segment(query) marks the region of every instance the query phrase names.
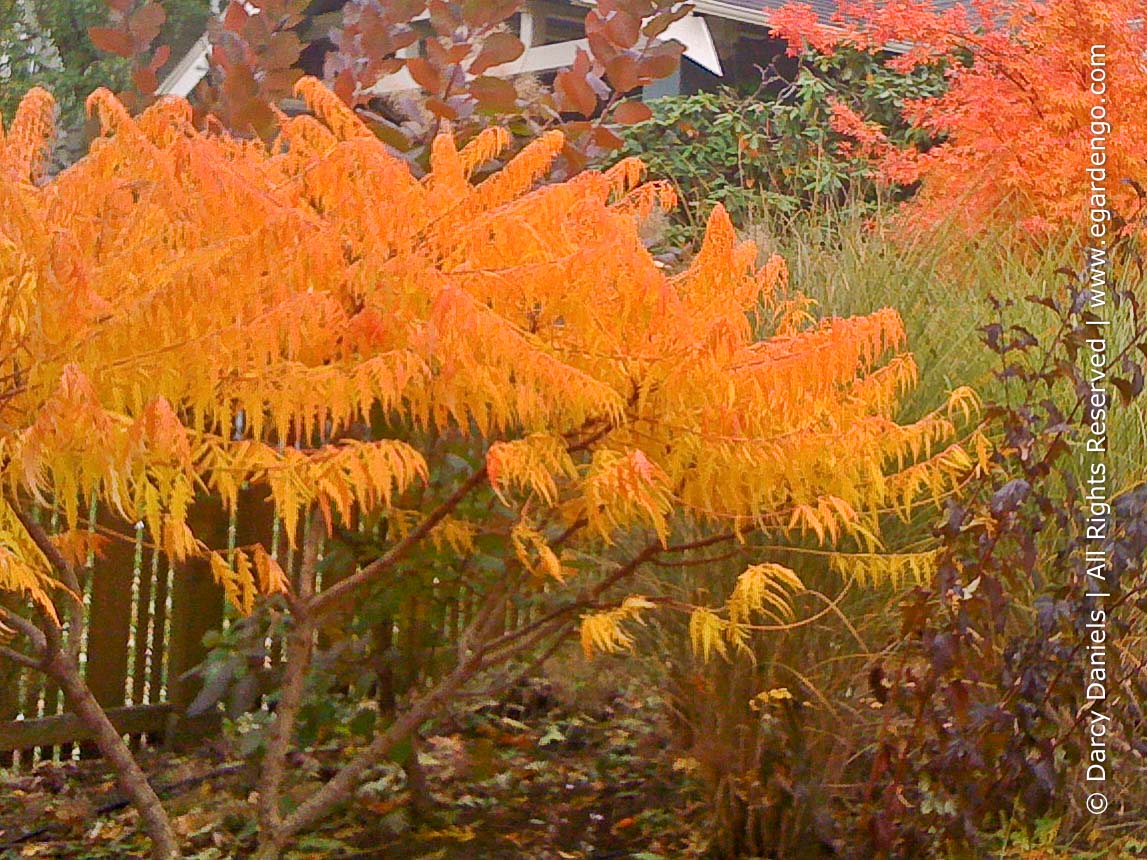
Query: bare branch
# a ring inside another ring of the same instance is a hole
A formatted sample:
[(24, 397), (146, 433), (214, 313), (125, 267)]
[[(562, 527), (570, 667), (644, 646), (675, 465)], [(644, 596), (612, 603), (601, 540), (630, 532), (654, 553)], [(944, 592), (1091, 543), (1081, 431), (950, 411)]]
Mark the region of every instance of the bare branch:
[[(68, 636), (67, 649), (74, 659), (78, 657), (85, 624), (85, 613), (82, 600), (82, 590), (74, 566), (65, 559), (41, 525), (34, 520), (13, 497), (7, 496), (6, 501), (20, 523), (37, 547), (56, 571), (68, 591)], [(42, 613), (48, 644), (55, 646), (55, 640), (63, 635), (58, 623), (46, 613)]]
[(24, 635), (31, 643), (33, 648), (39, 653), (44, 653), (47, 649), (47, 643), (44, 633), (35, 624), (24, 617), (0, 607), (0, 617), (5, 625), (9, 626)]
[(484, 464), (470, 475), (450, 496), (383, 555), (354, 574), (338, 582), (306, 601), (306, 611), (316, 617), (328, 612), (343, 598), (381, 576), (409, 553), (430, 531), (450, 514), (488, 475)]
[(6, 646), (0, 645), (0, 656), (13, 662), (30, 669), (34, 669), (38, 670), (42, 669), (42, 665), (40, 661), (17, 650)]
[(284, 676), (278, 702), (270, 729), (258, 787), (258, 814), (260, 830), (272, 834), (282, 824), (279, 808), (283, 780), (298, 712), (303, 701), (307, 671), (310, 667), (314, 646), (314, 621), (305, 611), (305, 602), (313, 593), (317, 576), (319, 548), (324, 538), (322, 521), (312, 510), (304, 538), (303, 555), (298, 592), (301, 604), (294, 614), (295, 623), (288, 636)]

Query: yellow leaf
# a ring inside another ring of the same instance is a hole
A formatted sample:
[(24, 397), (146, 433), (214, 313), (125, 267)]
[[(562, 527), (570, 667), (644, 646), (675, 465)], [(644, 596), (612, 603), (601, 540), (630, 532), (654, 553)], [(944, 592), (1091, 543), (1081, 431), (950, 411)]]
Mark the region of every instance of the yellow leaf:
[(689, 629), (691, 643), (694, 653), (700, 655), (702, 659), (708, 663), (714, 651), (727, 659), (727, 651), (724, 637), (728, 623), (722, 619), (710, 610), (703, 607), (698, 607), (691, 613)]
[(594, 652), (616, 653), (625, 650), (632, 650), (634, 638), (621, 626), (623, 622), (632, 621), (643, 623), (640, 616), (642, 611), (654, 608), (654, 604), (644, 597), (638, 596), (629, 596), (618, 607), (600, 612), (581, 616), (580, 635), (583, 652), (587, 658), (592, 658)]

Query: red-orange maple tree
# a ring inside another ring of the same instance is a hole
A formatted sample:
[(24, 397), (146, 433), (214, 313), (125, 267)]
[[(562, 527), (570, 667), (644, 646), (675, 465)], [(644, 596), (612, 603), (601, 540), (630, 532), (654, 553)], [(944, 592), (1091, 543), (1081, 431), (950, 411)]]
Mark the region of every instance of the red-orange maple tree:
[[(898, 42), (908, 49), (889, 63), (902, 69), (945, 60), (951, 84), (946, 95), (905, 105), (905, 118), (940, 141), (926, 151), (895, 149), (877, 128), (841, 105), (836, 118), (839, 130), (856, 138), (859, 148), (879, 163), (887, 180), (902, 184), (921, 181), (920, 194), (906, 207), (907, 224), (925, 228), (951, 220), (972, 233), (992, 226), (1019, 227), (1030, 237), (1060, 236), (1081, 230), (1092, 206), (1107, 207), (1123, 219), (1132, 220), (1141, 204), (1135, 183), (1147, 184), (1147, 37), (1141, 1), (1122, 0), (1088, 3), (1075, 0), (978, 0), (939, 11), (927, 0), (899, 0), (893, 3), (851, 0), (842, 3), (831, 25), (819, 21), (809, 5), (791, 4), (771, 16), (770, 23), (797, 50), (802, 44), (823, 52), (843, 43), (876, 52)], [(1092, 196), (1093, 154), (1103, 146), (1106, 194)]]

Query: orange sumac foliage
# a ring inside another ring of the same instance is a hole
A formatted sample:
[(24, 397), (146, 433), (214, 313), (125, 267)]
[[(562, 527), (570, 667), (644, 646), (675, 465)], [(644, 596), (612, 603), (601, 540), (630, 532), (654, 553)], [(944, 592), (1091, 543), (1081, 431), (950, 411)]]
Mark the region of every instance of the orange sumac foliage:
[[(600, 547), (638, 529), (665, 539), (680, 520), (815, 534), (824, 541), (850, 535), (872, 548), (877, 515), (947, 492), (972, 463), (954, 438), (952, 415), (969, 401), (963, 391), (939, 411), (905, 427), (894, 421), (899, 396), (916, 378), (899, 316), (889, 308), (864, 317), (814, 322), (786, 291), (785, 264), (776, 256), (759, 269), (754, 245), (739, 241), (723, 209), (714, 212), (702, 250), (687, 271), (668, 277), (639, 239), (639, 221), (673, 197), (666, 185), (641, 183), (642, 167), (636, 160), (553, 185), (538, 184), (564, 144), (561, 132), (546, 133), (479, 185), (469, 176), (509, 142), (503, 131), (485, 131), (459, 152), (448, 134), (435, 140), (430, 175), (416, 180), (339, 99), (311, 78), (297, 87), (315, 115), (280, 118), (280, 136), (272, 146), (195, 129), (187, 102), (162, 100), (135, 119), (105, 90), (88, 100), (105, 131), (86, 158), (49, 181), (38, 179), (26, 135), (40, 124), (26, 117), (13, 128), (0, 190), (0, 357), (4, 368), (0, 476), (8, 501), (31, 498), (57, 509), (68, 529), (81, 528), (92, 500), (148, 528), (173, 559), (209, 552), (186, 525), (192, 499), (211, 492), (233, 508), (244, 483), (265, 487), (294, 542), (306, 511), (348, 523), (357, 512), (382, 513), (402, 536), (418, 518), (413, 491), (441, 472), (443, 437), (473, 441), (473, 466), (514, 512), (511, 541), (522, 565), (555, 578), (569, 573), (550, 544), (559, 531)], [(284, 578), (261, 548), (242, 546), (231, 564), (213, 555), (211, 568), (240, 608), (249, 609), (258, 592), (284, 589)], [(7, 516), (0, 518), (4, 586), (48, 602), (46, 561)], [(461, 553), (476, 534), (505, 522), (456, 511), (426, 536)], [(39, 115), (37, 93), (24, 117)]]
[[(888, 180), (902, 184), (922, 180), (920, 195), (907, 207), (908, 223), (924, 228), (951, 219), (972, 233), (993, 225), (1019, 225), (1028, 236), (1047, 238), (1082, 229), (1089, 207), (1106, 205), (1127, 220), (1138, 210), (1137, 191), (1123, 180), (1147, 183), (1147, 31), (1142, 0), (1026, 0), (1022, 2), (982, 0), (937, 11), (933, 3), (913, 0), (890, 3), (861, 0), (841, 3), (834, 29), (821, 25), (808, 7), (795, 3), (776, 13), (770, 21), (793, 47), (805, 43), (822, 52), (844, 43), (875, 52), (893, 42), (909, 43), (909, 51), (891, 62), (901, 69), (947, 59), (951, 88), (941, 97), (907, 104), (905, 118), (942, 141), (925, 152), (897, 150), (843, 106), (837, 119), (841, 131), (855, 136), (861, 148), (880, 163)], [(1107, 200), (1093, 203), (1088, 168), (1095, 166), (1093, 139), (1104, 137)], [(1092, 108), (1102, 108), (1111, 127), (1093, 126)]]

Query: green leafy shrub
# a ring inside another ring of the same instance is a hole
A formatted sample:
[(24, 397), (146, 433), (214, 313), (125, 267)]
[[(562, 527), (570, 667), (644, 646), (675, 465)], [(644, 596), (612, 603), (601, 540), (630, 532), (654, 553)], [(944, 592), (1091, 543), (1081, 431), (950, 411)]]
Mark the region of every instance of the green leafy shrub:
[[(877, 123), (893, 141), (928, 146), (924, 133), (907, 127), (900, 114), (906, 100), (938, 95), (944, 88), (943, 66), (921, 67), (908, 74), (894, 72), (870, 54), (844, 48), (829, 56), (810, 53), (804, 56), (794, 79), (789, 83), (772, 74), (755, 93), (745, 94), (728, 87), (714, 93), (666, 97), (649, 103), (654, 116), (625, 130), (623, 156), (639, 154), (655, 177), (671, 179), (678, 187), (680, 199), (690, 201), (675, 217), (664, 238), (669, 246), (691, 243), (714, 204), (723, 203), (738, 224), (760, 220), (768, 212), (791, 216), (803, 209), (816, 211), (851, 198), (874, 202), (881, 193), (872, 164), (855, 149), (855, 140), (834, 128), (834, 105), (842, 104)], [(904, 195), (909, 189), (892, 189), (892, 197)]]

